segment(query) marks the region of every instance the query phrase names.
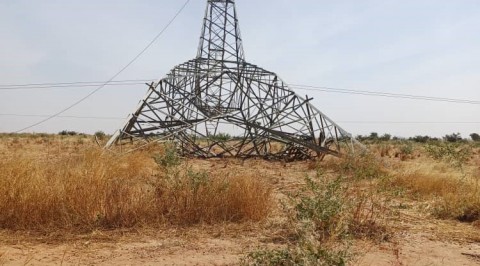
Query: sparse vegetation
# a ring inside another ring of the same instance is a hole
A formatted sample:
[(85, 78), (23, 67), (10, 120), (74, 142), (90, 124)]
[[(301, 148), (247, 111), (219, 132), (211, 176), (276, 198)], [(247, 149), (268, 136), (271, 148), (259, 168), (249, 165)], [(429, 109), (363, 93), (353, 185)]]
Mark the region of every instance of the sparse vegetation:
[[(122, 155), (101, 151), (92, 136), (47, 134), (0, 134), (0, 233), (15, 239), (19, 236), (27, 239), (33, 234), (48, 239), (56, 239), (54, 232), (83, 236), (100, 235), (111, 232), (123, 235), (125, 231), (141, 232), (172, 230), (166, 238), (175, 236), (182, 244), (198, 237), (210, 237), (212, 242), (245, 241), (241, 249), (250, 251), (242, 263), (250, 265), (344, 265), (353, 263), (364, 254), (361, 244), (389, 246), (404, 238), (404, 234), (396, 235), (399, 227), (409, 233), (408, 220), (413, 219), (414, 227), (423, 226), (429, 232), (441, 232), (450, 225), (449, 235), (458, 237), (459, 228), (475, 230), (480, 222), (480, 150), (477, 142), (469, 141), (449, 142), (428, 137), (425, 142), (398, 138), (387, 140), (377, 134), (377, 139), (365, 141), (370, 152), (345, 155), (341, 158), (325, 157), (324, 161), (281, 163), (258, 160), (234, 160), (230, 159), (202, 160), (179, 157), (174, 146), (157, 143), (135, 152)], [(478, 230), (470, 236), (472, 241), (478, 241)], [(203, 228), (209, 228), (213, 233), (205, 233)]]
[(444, 143), (438, 143), (434, 145), (430, 145), (424, 146), (428, 154), (435, 159), (438, 160), (444, 161), (450, 164), (454, 167), (460, 170), (463, 175), (464, 171), (464, 165), (469, 159), (471, 155), (472, 151), (471, 147), (467, 145), (457, 145), (453, 143), (446, 142)]
[(375, 179), (385, 177), (387, 173), (381, 162), (379, 158), (375, 157), (372, 153), (368, 152), (362, 152), (364, 153), (352, 154), (347, 154), (337, 162), (330, 164), (325, 165), (325, 167), (335, 170), (339, 175), (346, 176), (350, 177), (356, 180), (362, 180)]
[[(306, 177), (305, 181), (306, 185), (298, 194), (290, 196), (290, 203), (285, 209), (288, 214), (295, 238), (286, 249), (268, 250), (258, 250), (251, 253), (244, 259), (244, 264), (251, 265), (345, 265), (355, 256), (351, 250), (351, 239), (364, 239), (364, 238), (381, 241), (388, 239), (388, 235), (383, 216), (385, 211), (379, 198), (374, 198), (373, 193), (363, 190), (359, 181), (367, 177), (374, 178), (379, 177), (376, 173), (383, 170), (372, 171), (373, 168), (378, 168), (378, 163), (365, 168), (365, 164), (373, 164), (364, 156), (354, 161), (356, 165), (364, 165), (360, 171), (352, 173), (348, 167), (345, 173), (354, 174), (349, 177), (339, 176), (333, 179), (326, 177), (320, 168), (315, 178)], [(351, 162), (352, 158), (345, 161)]]
[(270, 250), (260, 250), (252, 252), (244, 259), (244, 263), (248, 265), (345, 265), (351, 256), (348, 243), (348, 221), (345, 217), (348, 208), (346, 200), (345, 186), (342, 184), (341, 179), (336, 179), (332, 181), (323, 179), (319, 182), (310, 178), (306, 178), (307, 184), (303, 192), (305, 194), (290, 198), (293, 204), (293, 210), (288, 210), (295, 238), (286, 249)]

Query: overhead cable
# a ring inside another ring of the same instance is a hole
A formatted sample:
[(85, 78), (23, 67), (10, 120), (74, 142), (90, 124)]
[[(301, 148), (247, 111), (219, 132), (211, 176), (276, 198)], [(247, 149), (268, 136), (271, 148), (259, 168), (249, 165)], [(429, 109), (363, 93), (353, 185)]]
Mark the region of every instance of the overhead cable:
[(62, 114), (81, 103), (102, 89), (116, 78), (122, 73), (131, 65), (152, 46), (162, 35), (166, 30), (175, 20), (178, 16), (185, 8), (190, 1), (191, 0), (187, 0), (174, 16), (167, 24), (139, 53), (115, 74), (106, 82), (102, 84), (91, 92), (82, 98), (67, 107), (56, 113), (48, 117), (28, 126), (18, 130), (14, 133), (18, 133), (34, 127), (44, 123)]

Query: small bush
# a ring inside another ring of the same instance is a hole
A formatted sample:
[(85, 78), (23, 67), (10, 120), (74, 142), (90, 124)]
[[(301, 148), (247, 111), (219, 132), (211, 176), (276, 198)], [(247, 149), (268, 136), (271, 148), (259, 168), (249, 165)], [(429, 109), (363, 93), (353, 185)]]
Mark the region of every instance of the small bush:
[(413, 157), (414, 151), (414, 147), (412, 143), (410, 142), (404, 142), (400, 147), (398, 151), (395, 153), (395, 157), (401, 159), (399, 160), (404, 161), (408, 159), (412, 159)]
[(299, 245), (299, 247), (293, 250), (289, 249), (279, 250), (261, 250), (250, 253), (242, 260), (242, 264), (245, 265), (280, 266), (293, 266), (297, 265), (316, 266), (331, 266), (335, 265), (340, 266), (344, 266), (350, 260), (348, 252), (344, 249), (336, 251), (333, 249), (325, 247), (322, 248), (320, 243), (313, 244), (307, 241)]
[(325, 239), (335, 237), (343, 237), (343, 234), (346, 233), (348, 225), (344, 216), (345, 212), (348, 207), (345, 199), (346, 193), (346, 189), (340, 177), (332, 181), (327, 180), (324, 178), (319, 182), (318, 182), (306, 177), (306, 191), (309, 195), (300, 195), (292, 199), (295, 203), (296, 220), (302, 222), (304, 221), (312, 223), (315, 230), (321, 234), (320, 238)]
[(167, 144), (163, 146), (163, 152), (159, 154), (155, 154), (153, 158), (154, 158), (154, 160), (157, 164), (158, 165), (164, 169), (166, 169), (177, 166), (181, 163), (180, 157), (179, 157), (174, 145), (175, 144)]
[(385, 229), (381, 223), (383, 218), (384, 210), (382, 202), (375, 191), (370, 191), (360, 187), (359, 184), (346, 178), (340, 177), (333, 179), (329, 179), (323, 176), (320, 171), (317, 175), (316, 179), (306, 178), (306, 185), (305, 189), (301, 194), (291, 198), (295, 207), (295, 219), (300, 222), (305, 221), (312, 224), (313, 228), (322, 241), (332, 239), (342, 239), (350, 237), (361, 238), (369, 238), (377, 240), (385, 237)]
[(295, 239), (286, 249), (274, 250), (261, 250), (252, 252), (244, 258), (243, 263), (249, 265), (346, 265), (352, 258), (349, 241), (352, 238), (366, 238), (384, 240), (386, 235), (386, 227), (381, 224), (379, 219), (383, 211), (376, 205), (379, 201), (368, 196), (355, 186), (350, 186), (351, 182), (344, 178), (339, 177), (331, 180), (325, 177), (319, 172), (315, 179), (307, 177), (305, 189), (297, 195), (290, 196), (292, 208), (285, 207), (295, 232)]
[(94, 136), (98, 138), (100, 140), (104, 140), (106, 138), (106, 134), (102, 131), (98, 131), (94, 133)]
[(438, 143), (434, 145), (432, 144), (426, 146), (425, 148), (428, 154), (434, 159), (448, 163), (454, 167), (460, 170), (464, 175), (464, 165), (469, 159), (472, 153), (471, 147), (467, 145), (458, 145), (454, 143)]
[(381, 164), (380, 160), (376, 158), (373, 154), (365, 152), (366, 153), (352, 154), (348, 154), (341, 158), (340, 162), (332, 165), (326, 166), (335, 170), (342, 176), (347, 176), (357, 180), (373, 179), (382, 178), (386, 176), (387, 172)]
[(412, 155), (414, 150), (413, 145), (411, 143), (407, 143), (403, 145), (400, 148), (401, 153), (407, 155)]

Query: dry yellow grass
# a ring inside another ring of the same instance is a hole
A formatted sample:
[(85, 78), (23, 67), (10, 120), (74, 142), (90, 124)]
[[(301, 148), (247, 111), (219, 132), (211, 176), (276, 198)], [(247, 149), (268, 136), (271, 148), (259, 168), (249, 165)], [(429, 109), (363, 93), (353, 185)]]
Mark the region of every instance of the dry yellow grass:
[(433, 209), (433, 214), (441, 218), (453, 218), (461, 221), (472, 222), (480, 219), (480, 187), (477, 179), (470, 177), (460, 177), (456, 175), (442, 173), (415, 171), (416, 172), (401, 173), (394, 176), (391, 181), (393, 186), (406, 188), (408, 192), (412, 193), (415, 197), (426, 200), (433, 200), (434, 204)]
[[(184, 159), (179, 166), (159, 166), (152, 157), (158, 152), (167, 161), (162, 144), (150, 145), (137, 152), (121, 156), (102, 152), (90, 136), (26, 135), (0, 135), (0, 231), (2, 240), (17, 243), (32, 241), (32, 234), (43, 243), (67, 234), (83, 244), (98, 241), (102, 246), (106, 235), (131, 248), (133, 238), (123, 238), (128, 232), (143, 244), (140, 251), (143, 261), (146, 242), (155, 242), (148, 249), (153, 258), (172, 252), (182, 259), (189, 252), (196, 255), (210, 252), (222, 257), (258, 248), (283, 250), (287, 246), (303, 260), (314, 253), (342, 259), (352, 245), (363, 253), (366, 249), (356, 243), (383, 243), (381, 249), (391, 242), (420, 232), (453, 239), (478, 239), (478, 229), (456, 221), (439, 221), (437, 217), (467, 221), (478, 219), (479, 199), (474, 180), (480, 176), (478, 147), (465, 166), (466, 179), (462, 179), (462, 173), (450, 164), (430, 159), (421, 144), (414, 144), (412, 152), (408, 143), (386, 143), (382, 146), (370, 146), (377, 155), (347, 156), (342, 158), (326, 157), (324, 161), (285, 163), (250, 160), (221, 159), (215, 160)], [(292, 199), (311, 203), (310, 208), (315, 210), (316, 232), (305, 226), (313, 219), (297, 221), (296, 212), (291, 218), (285, 208)], [(305, 188), (305, 176), (313, 177), (317, 171), (326, 178), (317, 182), (322, 188), (297, 194)], [(337, 190), (326, 186), (338, 177), (340, 184)], [(0, 265), (12, 256), (8, 253), (2, 255), (0, 250)], [(88, 252), (102, 256), (102, 252), (89, 246)], [(169, 239), (163, 247), (158, 249), (158, 239)], [(267, 223), (240, 223), (244, 221), (258, 221), (267, 218)], [(334, 231), (322, 239), (324, 229)], [(114, 245), (121, 255), (129, 252)], [(396, 234), (397, 230), (406, 230), (409, 234)], [(21, 230), (39, 230), (41, 236), (35, 233)], [(436, 216), (425, 216), (426, 210), (432, 212)], [(187, 226), (196, 224), (212, 224), (208, 226)], [(235, 264), (238, 260), (234, 259), (224, 263)], [(134, 260), (120, 264), (139, 263)], [(199, 246), (184, 244), (189, 241)], [(132, 226), (134, 230), (122, 230)], [(398, 151), (406, 156), (397, 156)]]
[(444, 176), (432, 173), (412, 172), (414, 173), (404, 173), (396, 175), (392, 180), (392, 184), (408, 189), (411, 192), (419, 196), (442, 196), (451, 193), (455, 194), (461, 193), (466, 189), (466, 185), (455, 177), (451, 176)]
[(112, 228), (169, 223), (181, 224), (204, 223), (212, 223), (228, 221), (261, 220), (269, 214), (271, 200), (270, 189), (262, 182), (251, 176), (236, 175), (231, 178), (218, 177), (205, 175), (202, 180), (197, 178), (203, 174), (185, 170), (177, 171), (176, 176), (166, 176), (155, 164), (147, 152), (138, 152), (120, 156), (103, 152), (99, 149), (89, 148), (70, 155), (66, 155), (52, 159), (43, 159), (36, 156), (27, 156), (19, 150), (0, 160), (0, 228), (17, 230), (28, 229), (49, 230), (53, 229), (86, 230), (97, 228)]
[(249, 175), (237, 176), (233, 175), (229, 176), (208, 175), (201, 172), (197, 173), (187, 169), (185, 172), (178, 172), (169, 177), (165, 177), (156, 181), (156, 204), (159, 208), (158, 210), (167, 221), (178, 224), (207, 223), (213, 223), (217, 221), (224, 221), (239, 222), (247, 220), (259, 221), (266, 217), (272, 208), (271, 191), (264, 182)]

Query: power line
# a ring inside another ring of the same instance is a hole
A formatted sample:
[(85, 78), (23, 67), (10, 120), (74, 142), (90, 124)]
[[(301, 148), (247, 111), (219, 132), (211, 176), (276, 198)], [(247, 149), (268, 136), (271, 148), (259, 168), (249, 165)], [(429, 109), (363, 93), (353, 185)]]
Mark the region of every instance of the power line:
[[(41, 89), (45, 89), (66, 88), (76, 88), (93, 87), (97, 87), (103, 85), (103, 84), (99, 84), (91, 83), (93, 84), (73, 85), (60, 85), (42, 86), (22, 87), (14, 88), (16, 87), (4, 88), (0, 88), (0, 90), (26, 90)], [(133, 82), (129, 83), (112, 83), (104, 84), (105, 87), (106, 86), (122, 86), (141, 85), (145, 85), (145, 83), (143, 82), (138, 82), (134, 83)]]
[[(346, 123), (365, 124), (480, 124), (480, 121), (474, 122), (476, 121), (390, 121), (363, 121), (357, 120), (341, 121), (341, 120), (337, 123), (343, 123), (348, 124)], [(57, 118), (83, 119), (102, 120), (122, 120), (127, 119), (124, 117), (108, 117), (88, 116), (62, 115), (57, 116)], [(50, 117), (50, 115), (28, 114), (0, 113), (0, 116), (24, 117)]]
[[(55, 116), (55, 118), (63, 118), (78, 119), (82, 119), (101, 120), (123, 120), (127, 118), (115, 117), (106, 117), (88, 116), (84, 116), (64, 115), (57, 115), (59, 116)], [(0, 114), (0, 116), (20, 117), (49, 117), (52, 115), (46, 115), (28, 114)]]
[[(319, 91), (333, 93), (352, 94), (357, 95), (381, 97), (397, 98), (415, 100), (420, 100), (455, 103), (480, 105), (480, 101), (474, 100), (459, 99), (417, 95), (392, 93), (373, 91), (358, 90), (337, 88), (317, 86), (307, 85), (297, 85), (293, 84), (289, 87), (299, 90), (314, 91)], [(94, 82), (82, 81), (74, 82), (52, 83), (42, 83), (18, 84), (0, 85), (0, 90), (24, 90), (39, 89), (62, 88), (80, 88), (85, 87), (108, 86), (144, 85), (145, 83), (150, 82), (155, 79), (133, 79), (131, 80), (125, 80), (105, 82)]]
[(339, 93), (350, 94), (355, 94), (369, 96), (374, 96), (395, 98), (399, 98), (417, 100), (436, 101), (443, 102), (460, 103), (480, 105), (480, 101), (461, 99), (450, 98), (446, 98), (427, 96), (415, 95), (407, 94), (385, 93), (387, 92), (369, 91), (357, 90), (336, 88), (315, 86), (305, 85), (296, 85), (292, 84), (291, 87), (302, 90), (313, 91), (319, 91)]
[(351, 124), (480, 124), (480, 120), (479, 122), (469, 121), (338, 121), (338, 123)]
[[(7, 87), (20, 87), (39, 86), (43, 86), (62, 85), (66, 85), (89, 84), (93, 84), (104, 83), (107, 81), (77, 81), (75, 82), (70, 82), (42, 83), (38, 83), (18, 84), (0, 84), (0, 88)], [(128, 80), (121, 80), (111, 81), (111, 83), (115, 83), (134, 82), (146, 82), (154, 79), (130, 79)]]
[(174, 21), (178, 16), (184, 9), (191, 0), (187, 0), (174, 16), (167, 24), (153, 39), (149, 44), (145, 47), (128, 63), (115, 74), (106, 82), (88, 94), (84, 97), (58, 112), (50, 116), (22, 129), (15, 131), (15, 133), (18, 133), (36, 126), (46, 122), (62, 114), (81, 103), (94, 94), (103, 88), (117, 77), (131, 65), (147, 50), (153, 45), (156, 41)]
[(22, 90), (41, 89), (58, 88), (62, 88), (75, 87), (73, 88), (82, 87), (94, 87), (99, 86), (103, 84), (110, 86), (114, 86), (137, 85), (142, 85), (148, 82), (150, 82), (155, 79), (145, 80), (138, 79), (136, 80), (127, 80), (111, 81), (107, 85), (105, 81), (90, 82), (86, 81), (71, 82), (53, 83), (42, 83), (20, 84), (16, 84), (0, 85), (0, 90)]

